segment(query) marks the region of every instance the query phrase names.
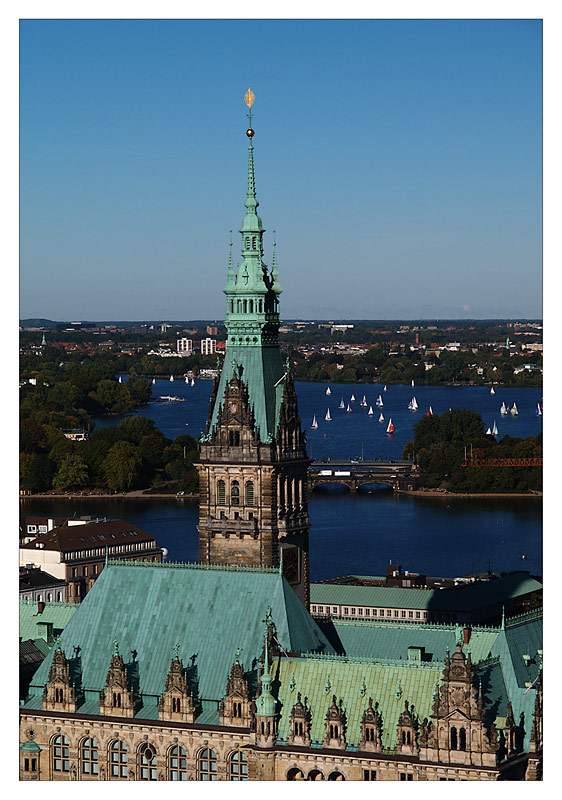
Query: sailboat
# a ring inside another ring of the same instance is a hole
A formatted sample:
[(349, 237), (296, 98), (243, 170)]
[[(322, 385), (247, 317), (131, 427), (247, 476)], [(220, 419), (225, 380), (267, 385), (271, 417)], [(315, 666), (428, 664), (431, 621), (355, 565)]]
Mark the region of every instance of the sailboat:
[(495, 389), (494, 391), (493, 385), (490, 389), (490, 394), (493, 395), (495, 394)]
[(193, 378), (191, 380), (191, 384), (189, 384), (193, 387), (195, 384), (195, 382)]
[(170, 382), (173, 382), (174, 381), (174, 377), (172, 374), (170, 377)]
[(506, 406), (505, 405), (504, 401), (500, 409), (500, 414), (503, 416), (507, 415), (508, 411)]
[(390, 418), (386, 433), (391, 434), (393, 433), (395, 429), (391, 419)]
[(346, 409), (346, 411), (349, 413), (351, 413), (352, 410), (349, 404), (349, 402)]
[(325, 394), (329, 396), (330, 394), (331, 396), (331, 391), (330, 387), (327, 387)]
[(418, 405), (415, 397), (414, 396), (408, 405), (408, 409), (412, 411), (416, 411), (418, 409)]
[(379, 417), (379, 421), (378, 419), (379, 422), (384, 422), (384, 417), (382, 413), (382, 411)]
[(515, 401), (511, 410), (511, 414), (514, 416), (518, 415), (518, 411), (516, 405)]
[(372, 407), (373, 406), (369, 406), (368, 415), (370, 416), (374, 415), (374, 413)]
[(342, 396), (339, 406), (340, 409), (344, 409), (345, 407), (344, 401)]
[(364, 394), (362, 401), (361, 400), (361, 405), (365, 407), (366, 406), (367, 406), (366, 396)]
[(382, 407), (383, 405), (383, 401), (381, 396), (379, 393), (379, 396), (376, 401), (376, 405), (379, 407)]
[(415, 383), (413, 379), (411, 382), (411, 386), (414, 387)]
[(122, 382), (122, 376), (119, 376), (118, 382), (121, 384)]
[(542, 416), (542, 412), (541, 410), (540, 403), (537, 404), (537, 409), (535, 410), (535, 414), (538, 418), (538, 416)]
[(317, 429), (318, 427), (318, 423), (316, 419), (316, 417), (314, 414), (313, 420), (311, 426), (312, 429)]
[(355, 398), (354, 394), (352, 394), (350, 400), (352, 402), (356, 401), (355, 400)]
[(153, 378), (152, 382), (153, 386), (156, 382), (155, 378)]
[(492, 435), (492, 431), (490, 427), (488, 427), (488, 429), (486, 431), (486, 435)]
[(430, 406), (428, 411), (426, 412), (426, 416), (430, 416), (433, 415), (432, 407)]
[(494, 437), (498, 435), (498, 429), (495, 421), (494, 421), (492, 429), (492, 434)]
[(330, 409), (328, 407), (327, 412), (325, 418), (326, 421), (331, 421), (332, 417), (331, 419)]
[(387, 392), (385, 391), (387, 391), (387, 387), (386, 384), (383, 388), (383, 391)]
[(185, 383), (188, 384), (189, 384), (189, 380), (188, 377), (185, 377)]

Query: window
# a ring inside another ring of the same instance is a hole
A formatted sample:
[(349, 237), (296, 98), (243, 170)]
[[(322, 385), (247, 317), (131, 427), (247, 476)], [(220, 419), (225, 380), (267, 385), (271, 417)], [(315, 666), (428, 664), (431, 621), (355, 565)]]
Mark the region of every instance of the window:
[(181, 713), (181, 698), (177, 697), (172, 697), (172, 711), (175, 713)]
[(465, 728), (460, 728), (459, 733), (459, 750), (464, 751), (466, 750), (466, 732)]
[(356, 614), (356, 609), (352, 607), (351, 610), (351, 614), (354, 615)]
[(348, 607), (344, 607), (344, 613), (346, 616), (349, 612), (349, 608)]
[(416, 619), (420, 619), (420, 612), (418, 611), (416, 611), (415, 614)]
[(157, 780), (156, 761), (156, 754), (154, 749), (148, 744), (142, 744), (140, 752), (140, 779), (143, 780), (153, 781)]
[(364, 769), (363, 772), (363, 780), (366, 781), (372, 781), (376, 780), (376, 771), (372, 770)]
[(127, 746), (122, 740), (116, 740), (111, 743), (110, 750), (110, 773), (112, 777), (123, 778), (127, 778)]
[(31, 771), (33, 772), (37, 771), (37, 759), (35, 758), (25, 758), (24, 761), (24, 771), (27, 772)]
[(237, 751), (232, 754), (230, 761), (230, 767), (229, 772), (231, 781), (248, 781), (248, 764), (247, 757), (243, 752)]
[(312, 612), (315, 613), (316, 613), (316, 606), (313, 605), (312, 608)]
[(394, 616), (396, 619), (399, 615), (399, 614), (398, 610), (394, 610)]
[(360, 608), (358, 610), (358, 615), (363, 616), (363, 610), (364, 609)]
[(175, 781), (187, 781), (187, 757), (185, 749), (178, 745), (170, 749), (169, 758), (169, 770), (170, 780)]
[(406, 617), (406, 611), (402, 610), (404, 611), (401, 611), (401, 617), (404, 618)]
[(55, 687), (55, 702), (58, 703), (63, 703), (64, 701), (64, 692), (63, 688), (59, 687)]
[(367, 608), (365, 610), (365, 616), (370, 616), (370, 610), (371, 609)]
[(452, 750), (457, 750), (458, 746), (457, 732), (456, 727), (452, 727), (450, 731), (450, 746)]
[(53, 741), (53, 770), (56, 772), (69, 772), (69, 741), (64, 735), (57, 735)]
[(408, 611), (408, 618), (413, 618), (413, 611)]
[(246, 484), (246, 506), (254, 506), (254, 486), (253, 482), (249, 481)]
[(198, 762), (199, 760), (199, 780), (208, 781), (217, 781), (217, 757), (215, 751), (209, 748), (206, 748), (200, 752)]
[(392, 612), (389, 608), (386, 612), (386, 616), (389, 617), (393, 616), (392, 615)]
[(219, 505), (225, 505), (226, 500), (225, 497), (225, 483), (222, 479), (217, 482), (217, 501)]
[(81, 769), (83, 775), (98, 775), (98, 746), (95, 739), (88, 738), (83, 741), (81, 748)]

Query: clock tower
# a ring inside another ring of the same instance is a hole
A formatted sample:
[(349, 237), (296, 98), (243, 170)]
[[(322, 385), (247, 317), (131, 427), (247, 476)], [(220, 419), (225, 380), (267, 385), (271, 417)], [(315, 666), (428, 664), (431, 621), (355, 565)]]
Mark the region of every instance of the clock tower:
[(271, 271), (263, 261), (263, 237), (265, 230), (257, 211), (259, 203), (256, 199), (252, 118), (253, 93), (249, 89), (244, 98), (249, 109), (248, 183), (245, 204), (246, 211), (240, 231), (242, 260), (234, 272), (231, 241), (226, 287), (226, 352), (220, 375), (214, 381), (206, 430), (200, 441), (199, 478), (200, 491), (199, 536), (199, 559), (201, 563), (279, 567), (305, 605), (309, 605), (309, 570), (307, 484), (308, 457), (298, 412), (297, 400), (289, 361), (283, 362), (279, 346), (279, 297), (282, 291), (278, 279), (274, 241)]

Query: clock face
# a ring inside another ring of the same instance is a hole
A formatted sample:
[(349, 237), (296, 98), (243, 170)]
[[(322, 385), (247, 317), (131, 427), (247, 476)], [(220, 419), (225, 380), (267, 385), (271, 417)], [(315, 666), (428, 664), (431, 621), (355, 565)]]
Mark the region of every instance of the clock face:
[(230, 408), (231, 413), (236, 413), (237, 411), (237, 404), (235, 403), (231, 403)]

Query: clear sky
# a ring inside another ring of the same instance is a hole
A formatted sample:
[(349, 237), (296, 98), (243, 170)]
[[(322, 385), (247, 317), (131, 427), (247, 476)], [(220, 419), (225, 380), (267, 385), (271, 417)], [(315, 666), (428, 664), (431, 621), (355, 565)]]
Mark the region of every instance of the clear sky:
[(265, 233), (265, 261), (271, 265), (272, 230), (276, 230), (282, 318), (400, 318), (541, 317), (542, 114), (541, 21), (303, 21), (80, 21), (23, 21), (21, 25), (21, 187), (21, 317), (95, 320), (224, 318), (229, 229), (233, 230), (235, 257), (239, 255), (247, 169), (246, 108), (242, 98), (249, 85), (256, 94), (253, 118), (257, 191)]

